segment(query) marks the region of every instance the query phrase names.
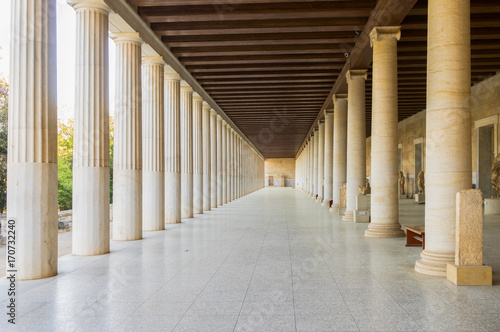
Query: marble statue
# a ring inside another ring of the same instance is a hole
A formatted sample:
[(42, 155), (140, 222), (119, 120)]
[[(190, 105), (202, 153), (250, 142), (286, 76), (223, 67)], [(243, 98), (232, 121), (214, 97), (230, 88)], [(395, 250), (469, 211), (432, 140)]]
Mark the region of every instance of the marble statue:
[(405, 194), (404, 186), (405, 184), (405, 177), (403, 172), (401, 171), (400, 170), (398, 174), (400, 185), (400, 194), (403, 195)]
[(346, 193), (347, 189), (346, 184), (345, 182), (340, 189), (340, 195), (339, 204), (339, 208), (346, 208)]
[(425, 181), (424, 172), (422, 171), (421, 170), (418, 174), (417, 180), (417, 184), (419, 189), (419, 194), (424, 194), (425, 192)]
[(358, 190), (359, 194), (364, 195), (370, 194), (371, 193), (371, 189), (368, 178), (366, 180), (366, 185), (364, 186), (358, 186)]
[(491, 180), (493, 191), (493, 198), (500, 198), (500, 154), (498, 154), (494, 160), (493, 165), (491, 171)]

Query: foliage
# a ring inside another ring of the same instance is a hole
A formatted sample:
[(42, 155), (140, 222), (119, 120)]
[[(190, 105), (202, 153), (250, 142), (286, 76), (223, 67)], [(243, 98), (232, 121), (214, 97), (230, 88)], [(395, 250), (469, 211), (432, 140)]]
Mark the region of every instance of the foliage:
[(73, 145), (74, 123), (73, 119), (69, 119), (67, 120), (58, 120), (58, 206), (60, 210), (68, 210), (72, 208), (72, 182), (73, 160)]
[(9, 88), (6, 79), (2, 77), (0, 80), (0, 212), (4, 212), (6, 210), (7, 186), (7, 147), (8, 125), (8, 94)]

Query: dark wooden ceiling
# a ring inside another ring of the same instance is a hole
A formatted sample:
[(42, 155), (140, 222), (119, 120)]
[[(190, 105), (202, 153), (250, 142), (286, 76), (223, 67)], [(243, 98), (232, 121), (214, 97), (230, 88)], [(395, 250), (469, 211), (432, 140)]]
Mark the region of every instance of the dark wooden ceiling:
[[(330, 106), (332, 93), (346, 93), (344, 74), (350, 68), (366, 68), (372, 61), (367, 35), (373, 26), (402, 23), (402, 38), (398, 45), (399, 87), (399, 119), (403, 120), (425, 108), (425, 97), (427, 0), (408, 0), (343, 0), (333, 1), (311, 0), (127, 0), (131, 5), (136, 7), (139, 14), (162, 39), (172, 52), (265, 157), (294, 157), (321, 111)], [(500, 1), (484, 0), (472, 0), (472, 58), (473, 81), (477, 82), (500, 70)], [(371, 74), (370, 69), (367, 84), (367, 133), (370, 134), (371, 116)]]

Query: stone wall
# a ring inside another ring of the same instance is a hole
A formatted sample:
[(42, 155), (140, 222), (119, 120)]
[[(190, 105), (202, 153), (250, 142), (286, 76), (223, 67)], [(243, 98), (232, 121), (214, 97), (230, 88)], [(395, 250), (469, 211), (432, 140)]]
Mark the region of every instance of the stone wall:
[(268, 184), (268, 178), (270, 175), (274, 177), (275, 180), (281, 179), (281, 176), (284, 175), (285, 177), (285, 182), (286, 186), (290, 186), (294, 184), (295, 180), (295, 158), (270, 158), (265, 160), (265, 165), (266, 187)]

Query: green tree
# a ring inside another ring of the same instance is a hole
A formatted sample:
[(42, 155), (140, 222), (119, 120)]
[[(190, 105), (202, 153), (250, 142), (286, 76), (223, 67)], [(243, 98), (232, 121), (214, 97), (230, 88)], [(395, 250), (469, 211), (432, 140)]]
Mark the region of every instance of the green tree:
[(7, 188), (7, 148), (8, 126), (8, 93), (9, 89), (8, 84), (5, 78), (0, 77), (0, 212), (4, 212), (6, 210)]
[(60, 210), (68, 210), (72, 208), (72, 184), (73, 162), (73, 145), (74, 123), (73, 119), (67, 120), (58, 120), (58, 205)]

